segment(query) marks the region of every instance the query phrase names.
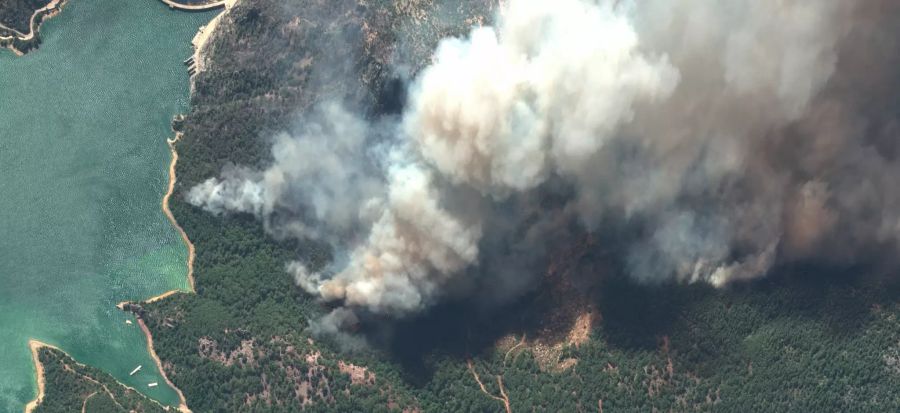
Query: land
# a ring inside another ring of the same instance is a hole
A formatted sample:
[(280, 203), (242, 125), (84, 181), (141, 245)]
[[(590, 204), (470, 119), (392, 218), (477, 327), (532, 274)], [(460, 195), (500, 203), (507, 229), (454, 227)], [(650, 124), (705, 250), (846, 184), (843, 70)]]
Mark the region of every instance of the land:
[(119, 383), (107, 374), (97, 369), (77, 363), (59, 349), (51, 345), (32, 340), (29, 344), (38, 375), (39, 391), (37, 398), (26, 406), (25, 413), (60, 412), (163, 412), (167, 409), (142, 395), (134, 389)]
[[(174, 138), (167, 140), (171, 155), (171, 159), (169, 167), (169, 176), (167, 190), (162, 199), (161, 208), (167, 218), (178, 232), (188, 250), (188, 256), (186, 264), (187, 268), (187, 277), (191, 292), (195, 289), (194, 284), (193, 269), (196, 252), (195, 247), (184, 230), (178, 223), (171, 211), (170, 206), (170, 201), (177, 181), (176, 168), (179, 158), (175, 145), (181, 137), (177, 133)], [(159, 296), (151, 298), (145, 302), (153, 302), (163, 298), (176, 292), (177, 291), (170, 291)]]
[(0, 26), (9, 31), (14, 30), (23, 36), (31, 32), (34, 15), (36, 11), (46, 7), (52, 3), (52, 0), (9, 0), (0, 4)]
[[(60, 12), (68, 0), (4, 0), (0, 5), (0, 47), (9, 49), (17, 55), (21, 56), (39, 47), (41, 43), (40, 26), (42, 22)], [(234, 2), (234, 0), (212, 0), (208, 1), (174, 0), (159, 0), (173, 9), (187, 11), (207, 11), (226, 7)]]
[[(559, 240), (536, 290), (499, 310), (484, 314), (465, 300), (447, 303), (425, 315), (388, 325), (360, 326), (355, 336), (369, 338), (369, 346), (348, 348), (348, 342), (315, 336), (310, 326), (330, 309), (298, 289), (284, 270), (284, 262), (300, 257), (314, 266), (330, 261), (330, 250), (313, 242), (272, 239), (251, 215), (213, 216), (184, 202), (185, 191), (231, 164), (259, 167), (270, 161), (269, 139), (319, 103), (337, 99), (374, 117), (396, 113), (403, 96), (392, 68), (401, 64), (414, 73), (422, 68), (441, 37), (464, 34), (470, 26), (487, 23), (497, 5), (490, 1), (238, 0), (203, 35), (203, 68), (192, 79), (191, 111), (172, 123), (180, 139), (171, 143), (178, 156), (168, 204), (175, 219), (197, 250), (193, 268), (194, 294), (170, 294), (161, 299), (122, 306), (136, 315), (148, 332), (162, 369), (193, 411), (396, 411), (400, 412), (619, 411), (895, 411), (900, 409), (900, 285), (866, 275), (864, 269), (783, 268), (766, 280), (721, 290), (701, 285), (639, 286), (620, 274), (622, 251), (604, 249), (607, 234), (584, 234), (576, 239)], [(91, 393), (72, 384), (47, 381), (48, 392), (55, 389), (82, 403)]]
[(39, 29), (42, 22), (60, 12), (68, 0), (8, 0), (0, 3), (0, 47), (4, 47), (9, 49), (20, 56), (38, 47), (41, 42)]

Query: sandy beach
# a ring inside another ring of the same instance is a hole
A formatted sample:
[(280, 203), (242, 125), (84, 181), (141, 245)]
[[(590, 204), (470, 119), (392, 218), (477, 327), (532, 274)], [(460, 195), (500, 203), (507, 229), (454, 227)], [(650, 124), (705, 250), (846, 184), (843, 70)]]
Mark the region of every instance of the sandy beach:
[(143, 333), (145, 334), (147, 342), (147, 349), (151, 357), (154, 361), (164, 380), (177, 394), (179, 398), (179, 405), (178, 410), (183, 413), (191, 413), (191, 410), (187, 406), (185, 397), (181, 390), (176, 387), (169, 379), (164, 371), (162, 363), (153, 346), (153, 340), (152, 335), (149, 329), (141, 318), (137, 318), (137, 321)]
[[(162, 199), (161, 206), (162, 210), (173, 226), (179, 233), (188, 250), (187, 266), (188, 270), (187, 275), (191, 292), (195, 291), (195, 283), (193, 275), (193, 267), (195, 256), (195, 247), (184, 230), (178, 223), (171, 211), (169, 203), (174, 191), (177, 180), (176, 168), (179, 157), (175, 146), (182, 136), (179, 132), (174, 137), (167, 140), (171, 155), (171, 161), (169, 167), (169, 177), (167, 190)], [(206, 46), (219, 21), (228, 11), (235, 4), (236, 0), (224, 0), (221, 4), (225, 6), (225, 10), (212, 19), (206, 26), (200, 28), (192, 41), (194, 48), (194, 60), (197, 73), (204, 68), (202, 51)], [(172, 383), (166, 375), (162, 363), (154, 349), (152, 334), (142, 319), (138, 317), (137, 321), (147, 340), (147, 349), (157, 366), (165, 381), (178, 395), (180, 401), (179, 412), (191, 412), (187, 405), (183, 392)], [(164, 299), (182, 291), (172, 290), (143, 301), (142, 303), (152, 303)], [(122, 302), (116, 306), (122, 310), (128, 302)]]
[(26, 404), (25, 409), (25, 413), (30, 413), (43, 401), (46, 383), (45, 379), (43, 366), (39, 359), (39, 350), (43, 347), (54, 348), (52, 349), (60, 350), (56, 347), (36, 340), (29, 340), (29, 345), (32, 355), (33, 362), (36, 370), (38, 393), (35, 399)]
[[(169, 139), (167, 141), (171, 154), (171, 160), (169, 168), (169, 177), (167, 190), (162, 199), (162, 210), (172, 224), (179, 233), (188, 250), (188, 255), (187, 264), (188, 270), (187, 275), (191, 291), (194, 291), (193, 265), (195, 256), (195, 248), (184, 230), (178, 223), (171, 211), (169, 206), (169, 202), (174, 190), (177, 181), (176, 170), (178, 155), (175, 145), (181, 137), (181, 134), (176, 134), (175, 138)], [(171, 291), (146, 301), (152, 302), (172, 294)]]
[[(193, 264), (195, 255), (195, 249), (184, 230), (180, 226), (169, 208), (169, 201), (174, 191), (175, 184), (177, 180), (176, 173), (178, 155), (175, 145), (180, 138), (179, 133), (175, 137), (167, 140), (172, 156), (169, 168), (169, 176), (167, 192), (163, 195), (161, 207), (166, 216), (180, 235), (188, 250), (188, 256), (187, 263), (188, 271), (187, 275), (191, 292), (194, 292)], [(147, 344), (147, 350), (165, 381), (177, 394), (179, 398), (179, 411), (186, 413), (192, 412), (187, 406), (183, 392), (170, 381), (166, 374), (161, 361), (155, 351), (153, 344), (153, 338), (149, 329), (141, 318), (137, 316), (137, 322), (145, 336)], [(159, 301), (182, 291), (178, 290), (171, 290), (140, 302), (146, 304)], [(131, 303), (126, 301), (118, 303), (116, 307), (123, 311), (126, 304)]]

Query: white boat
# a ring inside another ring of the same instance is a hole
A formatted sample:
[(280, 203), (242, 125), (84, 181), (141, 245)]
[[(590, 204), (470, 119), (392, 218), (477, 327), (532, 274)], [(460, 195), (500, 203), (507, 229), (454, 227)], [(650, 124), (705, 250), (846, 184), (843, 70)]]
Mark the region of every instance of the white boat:
[(153, 382), (148, 384), (148, 387), (156, 387), (158, 384), (158, 382)]
[(125, 323), (131, 325), (132, 323), (132, 321), (130, 320), (125, 320)]
[(142, 365), (138, 365), (135, 369), (131, 371), (129, 375), (132, 376), (139, 371), (142, 367)]

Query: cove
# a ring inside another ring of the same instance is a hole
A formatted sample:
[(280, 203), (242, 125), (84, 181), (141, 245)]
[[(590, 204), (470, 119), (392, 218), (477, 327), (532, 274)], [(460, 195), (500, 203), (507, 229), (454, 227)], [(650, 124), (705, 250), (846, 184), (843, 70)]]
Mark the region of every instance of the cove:
[[(19, 412), (36, 394), (35, 372), (27, 341), (32, 338), (60, 347), (77, 361), (105, 370), (120, 381), (166, 405), (177, 406), (179, 397), (166, 385), (146, 350), (146, 340), (132, 316), (114, 307), (120, 301), (138, 301), (175, 289), (187, 290), (187, 248), (159, 206), (168, 182), (170, 122), (174, 115), (188, 110), (189, 79), (182, 61), (192, 54), (191, 37), (216, 14), (173, 11), (157, 0), (69, 0), (62, 13), (41, 25), (42, 46), (21, 58), (0, 50), (0, 412)], [(138, 374), (128, 375), (136, 365), (144, 366)], [(148, 388), (150, 382), (159, 382), (159, 387)]]

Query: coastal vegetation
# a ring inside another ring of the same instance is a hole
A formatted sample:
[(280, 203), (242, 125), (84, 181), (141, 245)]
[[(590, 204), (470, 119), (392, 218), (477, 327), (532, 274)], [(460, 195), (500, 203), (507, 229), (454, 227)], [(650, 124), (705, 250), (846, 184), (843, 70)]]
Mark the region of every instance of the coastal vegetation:
[(39, 28), (44, 19), (51, 17), (61, 9), (67, 0), (6, 0), (0, 3), (0, 47), (10, 48), (14, 53), (22, 55), (39, 46), (41, 42)]
[(0, 25), (8, 29), (15, 30), (23, 34), (30, 33), (30, 21), (34, 13), (38, 10), (50, 4), (52, 0), (5, 0), (0, 5)]
[(40, 363), (42, 367), (46, 390), (41, 402), (30, 412), (37, 413), (76, 412), (97, 412), (110, 413), (117, 412), (160, 413), (166, 411), (162, 406), (144, 396), (138, 392), (119, 383), (106, 373), (98, 369), (78, 363), (61, 351), (51, 347), (43, 346), (37, 350)]

